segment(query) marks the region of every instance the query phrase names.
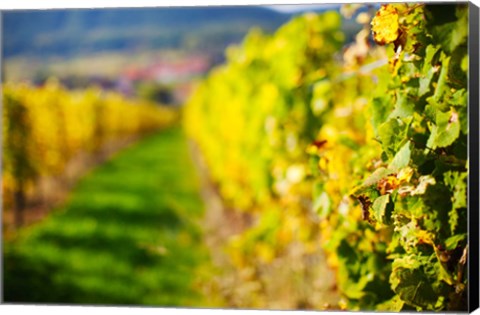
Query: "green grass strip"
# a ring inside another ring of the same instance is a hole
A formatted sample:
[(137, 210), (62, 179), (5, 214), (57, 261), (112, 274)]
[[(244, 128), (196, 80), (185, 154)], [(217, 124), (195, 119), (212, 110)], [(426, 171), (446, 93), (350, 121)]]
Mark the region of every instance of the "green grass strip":
[(108, 161), (87, 174), (76, 186), (66, 204), (36, 225), (23, 229), (14, 241), (4, 244), (4, 302), (41, 303), (188, 306), (202, 306), (210, 304), (200, 295), (198, 288), (202, 280), (201, 271), (209, 262), (206, 248), (202, 244), (202, 237), (199, 222), (203, 212), (203, 205), (199, 195), (199, 185), (182, 130), (177, 126), (149, 137), (122, 151)]

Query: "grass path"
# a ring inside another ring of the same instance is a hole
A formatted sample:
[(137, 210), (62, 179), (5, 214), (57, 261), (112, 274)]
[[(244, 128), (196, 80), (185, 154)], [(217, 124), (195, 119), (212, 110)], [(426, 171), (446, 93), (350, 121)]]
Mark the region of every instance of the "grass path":
[(209, 265), (207, 250), (203, 247), (198, 220), (202, 216), (203, 206), (198, 191), (198, 181), (189, 157), (185, 139), (180, 128), (172, 128), (152, 136), (119, 153), (109, 161), (94, 170), (78, 183), (66, 204), (40, 223), (24, 229), (12, 243), (4, 244), (4, 302), (41, 303), (69, 303), (98, 304), (188, 306), (209, 305), (195, 288), (199, 273), (198, 267)]

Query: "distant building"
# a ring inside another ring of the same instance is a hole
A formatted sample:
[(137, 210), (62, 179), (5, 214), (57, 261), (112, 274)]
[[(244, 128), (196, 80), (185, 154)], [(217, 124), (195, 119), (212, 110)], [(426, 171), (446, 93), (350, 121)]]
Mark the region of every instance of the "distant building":
[(171, 98), (173, 104), (181, 104), (186, 101), (192, 90), (192, 81), (196, 78), (202, 76), (208, 72), (213, 64), (207, 56), (187, 56), (189, 57), (180, 58), (173, 60), (160, 60), (151, 65), (142, 68), (132, 67), (126, 69), (119, 80), (116, 89), (126, 95), (130, 95), (135, 83), (148, 81), (167, 86), (171, 89)]
[(126, 78), (132, 81), (154, 81), (159, 83), (168, 84), (182, 83), (198, 76), (205, 74), (211, 68), (211, 62), (205, 56), (191, 56), (180, 59), (172, 60), (165, 60), (159, 61), (145, 68), (128, 68), (123, 75)]

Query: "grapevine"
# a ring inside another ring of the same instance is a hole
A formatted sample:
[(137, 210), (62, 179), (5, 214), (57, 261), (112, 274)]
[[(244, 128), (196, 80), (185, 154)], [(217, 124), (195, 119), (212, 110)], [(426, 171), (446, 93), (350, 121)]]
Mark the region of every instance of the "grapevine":
[(93, 155), (111, 141), (127, 137), (140, 136), (172, 123), (175, 118), (175, 111), (143, 102), (128, 100), (118, 94), (102, 92), (94, 87), (83, 91), (68, 91), (55, 80), (50, 80), (45, 86), (37, 88), (24, 84), (7, 84), (3, 86), (3, 136), (4, 142), (2, 175), (4, 208), (7, 212), (15, 209), (17, 227), (23, 223), (23, 210), (29, 197), (35, 195), (39, 180), (43, 177), (54, 177), (61, 178), (68, 162), (77, 154), (85, 152)]
[[(343, 36), (340, 30), (340, 17), (337, 13), (309, 14), (292, 20), (273, 35), (252, 31), (242, 45), (228, 49), (226, 64), (216, 69), (198, 88), (185, 109), (184, 122), (190, 136), (200, 148), (211, 176), (228, 208), (249, 214), (254, 218), (251, 226), (228, 241), (231, 263), (238, 271), (255, 270), (249, 277), (260, 283), (255, 292), (258, 296), (266, 295), (261, 274), (265, 267), (288, 255), (291, 248), (299, 248), (303, 258), (317, 250), (316, 244), (321, 244), (330, 266), (335, 272), (339, 290), (343, 297), (338, 307), (354, 310), (463, 310), (466, 305), (467, 215), (467, 186), (468, 168), (467, 141), (468, 7), (464, 5), (389, 4), (382, 6), (358, 34), (354, 43), (342, 52)], [(363, 72), (369, 65), (386, 59), (389, 63)], [(265, 301), (257, 299), (248, 302), (261, 307)], [(308, 304), (321, 308), (317, 301), (311, 300)], [(372, 27), (374, 44), (368, 34)]]

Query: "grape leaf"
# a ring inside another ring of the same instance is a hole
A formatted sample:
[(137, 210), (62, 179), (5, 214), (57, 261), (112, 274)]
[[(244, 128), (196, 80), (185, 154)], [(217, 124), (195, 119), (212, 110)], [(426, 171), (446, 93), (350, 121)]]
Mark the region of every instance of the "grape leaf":
[(459, 118), (460, 122), (460, 126), (461, 132), (465, 135), (467, 135), (469, 131), (469, 127), (468, 122), (469, 122), (468, 113), (468, 109), (466, 106), (458, 109)]
[(445, 11), (445, 14), (449, 14), (452, 21), (444, 24), (445, 19), (438, 19), (432, 22), (437, 23), (432, 27), (432, 31), (435, 41), (441, 44), (443, 49), (447, 52), (451, 52), (455, 50), (458, 46), (462, 44), (467, 40), (468, 34), (468, 5), (459, 5), (455, 7), (454, 11), (450, 11), (446, 8), (441, 10)]
[(376, 220), (381, 223), (385, 223), (386, 221), (386, 212), (387, 204), (388, 204), (390, 200), (390, 196), (391, 195), (387, 194), (377, 198), (373, 203), (372, 207)]
[(428, 141), (432, 148), (442, 147), (446, 147), (450, 145), (459, 137), (460, 133), (460, 129), (459, 116), (457, 112), (452, 108), (450, 111), (445, 113), (437, 110), (436, 117), (436, 128), (432, 129), (431, 140)]
[(378, 130), (381, 124), (382, 124), (386, 121), (389, 115), (389, 113), (392, 108), (391, 101), (390, 103), (389, 97), (383, 96), (385, 97), (379, 98), (375, 98), (373, 99), (371, 104), (372, 120), (372, 125), (377, 135), (379, 133)]
[(396, 172), (401, 169), (405, 167), (409, 164), (410, 160), (411, 153), (410, 146), (410, 141), (409, 141), (397, 152), (393, 159), (388, 168), (393, 172)]
[(415, 104), (406, 93), (402, 93), (398, 95), (397, 96), (397, 101), (395, 105), (394, 111), (390, 114), (389, 118), (403, 118), (411, 116), (413, 113), (415, 108)]
[(406, 126), (401, 120), (397, 119), (390, 119), (382, 124), (379, 128), (379, 134), (383, 149), (389, 157), (394, 157), (395, 153), (403, 139), (405, 132)]
[(377, 12), (371, 23), (374, 41), (378, 44), (381, 45), (392, 43), (398, 38), (400, 34), (399, 19), (399, 15), (397, 9), (392, 5), (388, 4), (386, 5), (382, 5), (380, 9)]
[(439, 48), (432, 45), (428, 45), (426, 49), (426, 53), (422, 70), (423, 75), (419, 81), (419, 85), (418, 96), (422, 96), (426, 94), (430, 91), (430, 85), (435, 73), (439, 70), (432, 62), (434, 57), (439, 50)]
[(438, 109), (444, 111), (449, 108), (448, 107), (445, 101), (444, 103), (445, 94), (449, 92), (449, 87), (447, 83), (448, 77), (448, 72), (450, 57), (447, 57), (442, 54), (441, 61), (440, 72), (435, 91), (429, 103), (436, 107)]
[(392, 276), (395, 280), (392, 287), (395, 292), (399, 295), (402, 300), (411, 305), (429, 309), (433, 308), (437, 300), (437, 296), (429, 280), (421, 270), (422, 269), (417, 269), (397, 268), (392, 274)]
[(399, 296), (395, 295), (393, 298), (387, 301), (377, 305), (377, 306), (376, 310), (380, 311), (384, 311), (399, 312), (403, 309), (405, 302), (401, 300)]
[(377, 183), (378, 181), (391, 173), (392, 172), (388, 169), (383, 167), (379, 167), (381, 168), (377, 168), (363, 183), (363, 186), (370, 186)]
[(453, 190), (454, 194), (452, 198), (453, 206), (455, 208), (467, 208), (467, 181), (468, 173), (466, 172), (461, 173), (451, 171), (453, 172), (446, 172), (444, 175), (444, 181), (447, 186)]
[(463, 242), (466, 240), (467, 236), (465, 233), (460, 234), (454, 235), (445, 240), (445, 246), (447, 250), (454, 250), (458, 245), (458, 244)]

